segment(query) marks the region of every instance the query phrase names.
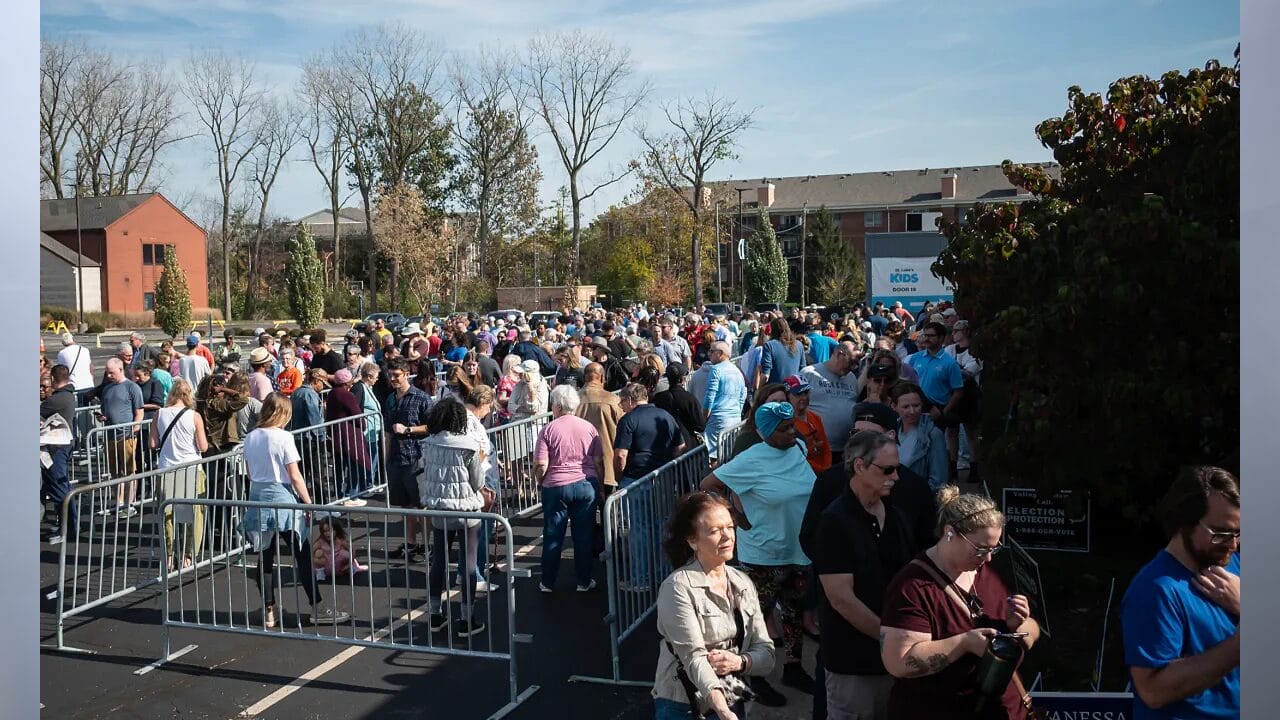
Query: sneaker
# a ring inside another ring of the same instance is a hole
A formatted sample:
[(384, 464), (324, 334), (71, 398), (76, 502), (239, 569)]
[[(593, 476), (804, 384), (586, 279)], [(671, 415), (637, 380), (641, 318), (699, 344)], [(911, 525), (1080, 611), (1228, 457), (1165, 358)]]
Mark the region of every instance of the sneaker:
[(482, 620), (474, 619), (467, 621), (458, 621), (455, 633), (458, 638), (467, 638), (481, 633), (487, 628)]
[(429, 621), (429, 627), (432, 632), (437, 632), (446, 628), (449, 623), (448, 619), (442, 612), (434, 612), (430, 614)]
[(540, 582), (539, 585), (540, 591), (544, 593), (553, 593), (553, 589)]
[(576, 587), (576, 591), (581, 593), (593, 591), (597, 588), (597, 582), (593, 579), (586, 585), (579, 585)]
[(403, 559), (412, 562), (421, 562), (425, 557), (426, 550), (424, 545), (411, 545), (403, 544), (388, 555), (392, 559)]
[(799, 662), (785, 663), (782, 675), (782, 683), (787, 686), (798, 690), (807, 694), (812, 695), (814, 691), (814, 681), (812, 677), (807, 674)]
[(755, 701), (762, 705), (769, 707), (781, 707), (787, 705), (787, 698), (776, 689), (764, 678), (756, 676), (749, 679), (750, 688), (753, 692)]
[(132, 506), (120, 506), (117, 511), (117, 516), (126, 518), (127, 519), (137, 516), (139, 513), (138, 509)]
[(277, 624), (277, 620), (274, 607), (267, 607), (264, 612), (264, 628), (275, 628)]
[(348, 613), (341, 611), (336, 611), (332, 608), (327, 606), (323, 606), (313, 610), (311, 617), (312, 624), (339, 624), (347, 622), (350, 618)]
[(488, 593), (500, 589), (500, 584), (496, 582), (490, 582), (481, 580), (476, 582), (476, 593)]
[(46, 543), (50, 545), (58, 545), (63, 543), (64, 539), (61, 533), (56, 533), (48, 536), (45, 540)]
[(358, 498), (349, 498), (351, 499), (344, 500), (338, 503), (339, 505), (349, 507), (365, 507), (368, 503), (366, 500)]

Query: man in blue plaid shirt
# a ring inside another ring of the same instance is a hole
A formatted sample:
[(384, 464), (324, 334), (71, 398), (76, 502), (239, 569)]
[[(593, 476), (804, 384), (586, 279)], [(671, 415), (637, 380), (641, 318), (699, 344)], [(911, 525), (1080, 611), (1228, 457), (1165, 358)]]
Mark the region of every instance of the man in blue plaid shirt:
[[(412, 386), (409, 379), (408, 364), (403, 358), (395, 358), (388, 363), (387, 377), (393, 392), (387, 399), (384, 410), (385, 420), (384, 425), (389, 435), (389, 450), (387, 462), (388, 498), (390, 506), (415, 509), (421, 508), (417, 479), (421, 456), (420, 439), (428, 434), (427, 419), (434, 400), (421, 390)], [(425, 554), (425, 541), (420, 520), (414, 516), (405, 520), (405, 542), (390, 556), (421, 561)]]

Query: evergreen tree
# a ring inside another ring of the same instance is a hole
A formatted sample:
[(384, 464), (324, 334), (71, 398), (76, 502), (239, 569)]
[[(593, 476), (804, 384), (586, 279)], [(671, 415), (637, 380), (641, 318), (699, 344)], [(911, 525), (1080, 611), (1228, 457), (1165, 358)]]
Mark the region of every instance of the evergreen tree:
[(744, 280), (748, 304), (767, 303), (783, 303), (787, 297), (788, 283), (788, 272), (787, 265), (766, 210), (761, 208), (758, 215), (757, 228), (747, 243), (747, 257), (744, 263)]
[(177, 261), (177, 254), (174, 248), (166, 246), (163, 269), (154, 293), (154, 313), (156, 322), (170, 337), (176, 337), (184, 330), (189, 328), (191, 323), (192, 309), (186, 274)]
[(840, 236), (831, 213), (824, 206), (819, 209), (814, 221), (812, 236), (818, 259), (817, 270), (816, 293), (820, 302), (828, 306), (848, 306), (862, 300), (865, 292), (865, 273), (861, 258)]
[(324, 280), (322, 267), (316, 252), (314, 243), (305, 225), (301, 225), (296, 235), (290, 244), (290, 257), (286, 277), (289, 304), (292, 314), (302, 328), (312, 328), (322, 320), (324, 312)]

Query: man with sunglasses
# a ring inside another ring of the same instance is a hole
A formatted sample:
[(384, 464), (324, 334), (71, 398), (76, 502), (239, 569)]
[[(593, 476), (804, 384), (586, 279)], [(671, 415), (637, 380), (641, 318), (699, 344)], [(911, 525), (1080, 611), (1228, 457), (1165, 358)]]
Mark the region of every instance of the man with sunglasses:
[(1133, 579), (1121, 605), (1125, 656), (1135, 690), (1134, 720), (1173, 718), (1240, 718), (1240, 494), (1237, 478), (1222, 468), (1200, 466), (1182, 469), (1157, 510), (1170, 541)]
[(884, 668), (878, 642), (882, 602), (888, 582), (911, 560), (919, 546), (908, 519), (891, 498), (899, 473), (897, 441), (890, 435), (873, 429), (854, 432), (844, 452), (845, 485), (839, 497), (821, 512), (813, 545), (813, 566), (826, 597), (820, 611), (820, 657), (825, 674), (825, 715), (816, 706), (814, 716), (842, 720), (881, 720), (887, 717), (887, 702), (893, 679)]
[[(891, 494), (892, 504), (906, 519), (916, 546), (923, 547), (932, 542), (937, 508), (927, 480), (904, 465), (898, 465)], [(841, 461), (817, 477), (801, 524), (800, 541), (804, 553), (813, 559), (819, 555), (818, 527), (823, 513), (844, 494), (852, 481), (849, 468)], [(865, 432), (881, 433), (895, 440), (899, 417), (893, 409), (886, 404), (865, 402), (854, 405), (852, 431), (855, 435)], [(820, 651), (815, 668), (815, 684), (813, 720), (823, 720), (827, 717), (824, 675), (823, 655)], [(815, 577), (812, 585), (815, 589), (814, 596), (807, 600), (806, 608), (817, 608), (826, 603), (820, 578)], [(845, 447), (841, 445), (842, 457)]]

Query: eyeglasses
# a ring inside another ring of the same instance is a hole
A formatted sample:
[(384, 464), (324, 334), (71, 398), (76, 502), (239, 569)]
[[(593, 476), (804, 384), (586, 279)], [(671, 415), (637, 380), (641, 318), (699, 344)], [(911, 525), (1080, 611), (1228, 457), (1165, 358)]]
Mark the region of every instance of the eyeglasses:
[(1004, 549), (1003, 544), (999, 543), (993, 547), (985, 547), (979, 546), (962, 533), (958, 533), (961, 537), (973, 547), (975, 552), (975, 556), (979, 558), (992, 557)]
[(1221, 531), (1213, 529), (1201, 522), (1200, 525), (1210, 533), (1210, 542), (1215, 545), (1220, 545), (1232, 540), (1239, 542), (1241, 535), (1240, 530), (1230, 531)]
[(897, 465), (892, 465), (886, 466), (870, 461), (869, 464), (875, 466), (881, 470), (885, 476), (890, 476), (896, 474), (901, 466)]

